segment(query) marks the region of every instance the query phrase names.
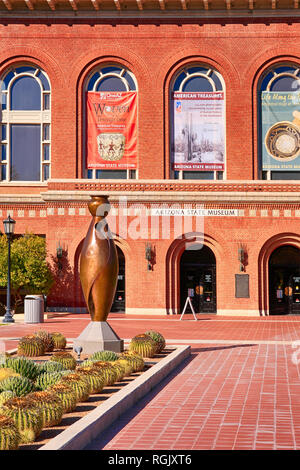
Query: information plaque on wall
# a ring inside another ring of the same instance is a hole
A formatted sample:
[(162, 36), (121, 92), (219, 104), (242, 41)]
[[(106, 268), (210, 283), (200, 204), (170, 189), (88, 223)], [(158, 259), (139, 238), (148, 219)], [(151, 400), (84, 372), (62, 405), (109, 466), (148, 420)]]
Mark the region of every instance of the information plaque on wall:
[(238, 298), (248, 298), (250, 297), (249, 292), (249, 275), (247, 274), (236, 274), (235, 277), (235, 297)]

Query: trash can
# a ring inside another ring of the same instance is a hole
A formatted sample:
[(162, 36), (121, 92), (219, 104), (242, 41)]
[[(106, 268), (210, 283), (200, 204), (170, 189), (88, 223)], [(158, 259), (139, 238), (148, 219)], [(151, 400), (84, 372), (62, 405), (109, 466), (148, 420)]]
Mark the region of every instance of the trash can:
[(24, 323), (43, 323), (44, 321), (44, 300), (42, 295), (26, 295), (24, 301)]

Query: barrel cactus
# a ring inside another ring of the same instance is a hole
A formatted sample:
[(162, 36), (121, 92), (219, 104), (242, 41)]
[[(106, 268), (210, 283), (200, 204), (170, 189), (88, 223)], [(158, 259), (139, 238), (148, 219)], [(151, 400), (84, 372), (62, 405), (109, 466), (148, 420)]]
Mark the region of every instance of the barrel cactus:
[(156, 353), (160, 353), (165, 347), (166, 344), (165, 339), (162, 334), (154, 330), (149, 330), (145, 332), (145, 334), (151, 337), (155, 342), (157, 346), (157, 348)]
[(65, 349), (67, 342), (66, 338), (65, 337), (62, 333), (58, 332), (52, 332), (51, 335), (52, 339), (54, 343), (54, 349)]
[(63, 416), (64, 410), (62, 400), (56, 393), (47, 391), (37, 391), (27, 395), (27, 398), (34, 402), (38, 408), (40, 408), (42, 413), (43, 427), (49, 427), (58, 425), (61, 421)]
[(100, 371), (101, 371), (105, 381), (105, 386), (109, 386), (114, 384), (117, 380), (117, 374), (116, 370), (112, 367), (110, 363), (102, 361), (93, 361), (92, 363), (92, 367), (94, 367)]
[(121, 353), (119, 357), (124, 359), (127, 361), (129, 361), (133, 368), (134, 373), (135, 372), (139, 372), (143, 370), (145, 365), (144, 360), (139, 354), (135, 353), (126, 351), (126, 352)]
[(41, 409), (37, 408), (35, 404), (30, 400), (29, 400), (24, 397), (17, 397), (9, 400), (2, 405), (0, 410), (1, 414), (10, 417), (14, 422), (20, 434), (21, 438), (21, 442), (25, 443), (29, 443), (34, 441), (38, 437), (41, 432), (43, 424), (42, 415)]
[(36, 332), (35, 333), (34, 335), (42, 340), (44, 344), (45, 348), (45, 352), (49, 352), (53, 351), (54, 347), (54, 341), (51, 335), (48, 331), (44, 330), (40, 330)]
[(78, 374), (85, 377), (85, 378), (89, 383), (91, 388), (90, 393), (93, 394), (100, 393), (104, 387), (105, 385), (105, 380), (103, 376), (99, 370), (95, 368), (91, 367), (81, 368), (83, 367), (80, 367), (76, 368), (76, 374)]
[(8, 390), (0, 393), (0, 406), (10, 399), (16, 397), (16, 393), (10, 390)]
[(96, 361), (97, 360), (93, 360), (87, 359), (83, 361), (82, 361), (80, 365), (80, 367), (92, 367), (93, 365)]
[(15, 357), (7, 356), (4, 363), (2, 363), (0, 367), (7, 367), (14, 370), (16, 373), (21, 375), (31, 380), (34, 380), (40, 372), (40, 367), (34, 361), (24, 357)]
[(19, 397), (23, 396), (29, 393), (35, 389), (34, 383), (29, 379), (25, 377), (19, 376), (16, 377), (9, 377), (5, 379), (0, 382), (0, 391), (8, 391), (6, 390), (12, 391)]
[(78, 400), (77, 401), (76, 395), (73, 389), (66, 383), (64, 383), (60, 382), (53, 385), (46, 391), (51, 392), (53, 392), (61, 399), (64, 412), (64, 413), (68, 413), (74, 411), (76, 408)]
[(45, 361), (44, 363), (40, 364), (40, 373), (51, 372), (49, 373), (55, 372), (59, 372), (64, 370), (63, 365), (60, 363), (56, 361), (48, 360), (50, 361)]
[(76, 398), (78, 402), (83, 402), (88, 400), (89, 396), (91, 393), (91, 386), (87, 379), (83, 376), (79, 374), (73, 373), (75, 374), (69, 374), (61, 378), (60, 383), (66, 384), (70, 386), (73, 390), (75, 392)]
[(4, 368), (0, 368), (0, 382), (8, 377), (15, 376), (20, 376), (20, 374), (16, 373), (13, 369), (9, 368), (2, 367)]
[(125, 372), (124, 377), (128, 377), (129, 376), (133, 373), (134, 369), (133, 364), (125, 358), (123, 357), (124, 358), (119, 358), (116, 362), (120, 364), (124, 367)]
[(107, 361), (111, 362), (112, 361), (116, 361), (118, 358), (118, 354), (112, 351), (106, 350), (102, 351), (99, 351), (92, 354), (88, 359), (92, 360), (103, 361)]
[(62, 376), (67, 376), (65, 375), (73, 374), (74, 372), (74, 370), (66, 369), (62, 369), (64, 370), (59, 371)]
[(113, 361), (115, 362), (110, 362), (111, 366), (116, 372), (116, 381), (119, 382), (125, 377), (126, 370), (124, 365), (117, 361)]
[(156, 351), (156, 344), (154, 340), (149, 336), (145, 334), (139, 334), (141, 335), (137, 335), (131, 339), (131, 341), (129, 345), (129, 351), (133, 351), (139, 353), (142, 357), (146, 357), (150, 358), (155, 356)]
[(47, 372), (40, 374), (37, 378), (35, 382), (35, 387), (39, 390), (45, 390), (52, 385), (53, 385), (58, 382), (61, 378), (62, 377), (62, 373), (58, 371), (56, 372)]
[(18, 449), (21, 440), (21, 436), (17, 428), (13, 419), (9, 417), (4, 415), (0, 415), (0, 450), (14, 450)]
[(45, 347), (44, 343), (42, 339), (34, 335), (28, 335), (21, 338), (18, 344), (18, 355), (30, 357), (35, 357), (42, 356), (45, 352)]
[(53, 354), (51, 360), (54, 361), (58, 362), (62, 365), (64, 369), (69, 369), (73, 370), (75, 369), (77, 364), (76, 360), (72, 355), (72, 354), (65, 352), (58, 352)]

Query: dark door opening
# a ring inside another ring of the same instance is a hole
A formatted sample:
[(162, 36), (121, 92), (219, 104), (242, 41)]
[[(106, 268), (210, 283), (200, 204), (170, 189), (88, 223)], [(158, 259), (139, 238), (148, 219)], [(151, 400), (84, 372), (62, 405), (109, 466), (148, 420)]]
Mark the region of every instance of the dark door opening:
[(292, 246), (286, 245), (275, 250), (270, 257), (269, 264), (269, 311), (270, 315), (291, 315), (300, 314), (300, 250), (297, 248)]
[(195, 313), (217, 313), (216, 300), (216, 266), (215, 257), (212, 251), (207, 246), (203, 246), (200, 250), (185, 250), (181, 257), (180, 264), (180, 309), (181, 313), (188, 295), (191, 299)]
[(113, 312), (125, 312), (125, 259), (124, 254), (121, 249), (117, 246), (117, 250), (119, 263), (119, 267), (118, 280), (115, 297), (114, 300), (111, 310)]

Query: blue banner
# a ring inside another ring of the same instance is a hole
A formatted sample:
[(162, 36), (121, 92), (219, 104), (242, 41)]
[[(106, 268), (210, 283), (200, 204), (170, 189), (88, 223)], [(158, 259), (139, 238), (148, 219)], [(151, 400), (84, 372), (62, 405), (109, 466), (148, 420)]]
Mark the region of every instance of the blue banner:
[(265, 171), (269, 170), (292, 171), (300, 171), (300, 92), (272, 92), (264, 91), (262, 95), (262, 169)]

